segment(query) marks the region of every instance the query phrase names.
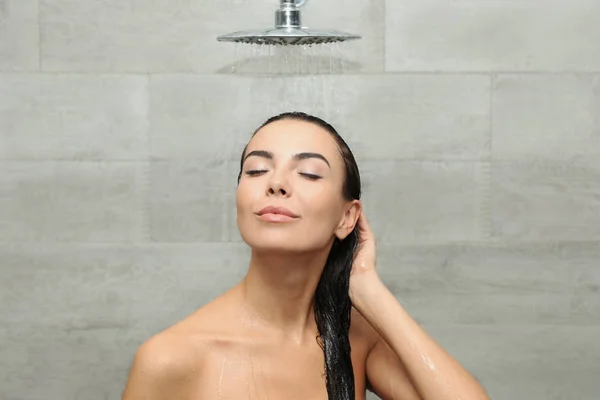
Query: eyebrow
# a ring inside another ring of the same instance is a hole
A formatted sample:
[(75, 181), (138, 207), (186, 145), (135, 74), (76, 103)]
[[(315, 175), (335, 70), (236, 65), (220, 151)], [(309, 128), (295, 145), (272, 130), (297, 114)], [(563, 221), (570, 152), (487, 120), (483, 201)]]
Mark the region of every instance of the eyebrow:
[[(293, 160), (299, 161), (313, 158), (322, 160), (331, 168), (329, 161), (322, 155), (318, 153), (310, 152), (301, 152), (303, 153), (298, 153), (293, 156)], [(245, 162), (249, 157), (253, 156), (265, 158), (271, 160), (275, 157), (272, 152), (261, 150), (256, 150), (248, 153), (244, 158), (243, 162)]]

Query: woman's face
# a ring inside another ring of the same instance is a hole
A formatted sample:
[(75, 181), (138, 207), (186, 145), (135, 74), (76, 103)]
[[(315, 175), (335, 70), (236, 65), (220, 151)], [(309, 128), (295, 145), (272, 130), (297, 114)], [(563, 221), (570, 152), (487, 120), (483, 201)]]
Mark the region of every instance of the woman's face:
[(330, 245), (335, 235), (342, 240), (352, 231), (360, 208), (358, 201), (349, 201), (343, 198), (342, 186), (345, 178), (344, 164), (336, 143), (330, 133), (317, 125), (300, 120), (279, 120), (260, 129), (248, 144), (242, 166), (241, 177), (237, 191), (237, 224), (242, 237), (251, 248), (264, 251), (305, 252), (320, 250)]

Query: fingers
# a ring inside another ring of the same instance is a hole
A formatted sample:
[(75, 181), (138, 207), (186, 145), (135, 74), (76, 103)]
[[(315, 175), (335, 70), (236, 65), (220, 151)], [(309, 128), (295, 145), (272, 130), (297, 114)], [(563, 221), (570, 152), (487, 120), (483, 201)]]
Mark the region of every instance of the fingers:
[(366, 230), (370, 230), (369, 224), (368, 223), (364, 211), (360, 213), (359, 220), (359, 224), (363, 226)]
[(361, 212), (358, 222), (359, 228), (362, 231), (369, 234), (372, 232), (365, 215), (364, 212)]

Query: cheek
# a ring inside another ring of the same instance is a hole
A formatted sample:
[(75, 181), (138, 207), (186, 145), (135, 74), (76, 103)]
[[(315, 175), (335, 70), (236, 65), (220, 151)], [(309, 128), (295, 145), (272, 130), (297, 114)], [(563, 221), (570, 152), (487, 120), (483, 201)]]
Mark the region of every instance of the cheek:
[(236, 193), (236, 206), (238, 214), (242, 214), (254, 211), (253, 208), (264, 194), (257, 185), (251, 185), (246, 182), (242, 181), (238, 187)]
[(249, 197), (250, 197), (247, 189), (243, 185), (239, 185), (237, 189), (236, 194), (236, 206), (238, 214), (238, 215), (243, 213), (246, 207), (247, 209), (249, 202)]
[(339, 200), (331, 190), (322, 190), (309, 198), (305, 199), (305, 206), (308, 211), (309, 209), (313, 221), (321, 225), (324, 224), (333, 226), (337, 226), (341, 217), (342, 207)]

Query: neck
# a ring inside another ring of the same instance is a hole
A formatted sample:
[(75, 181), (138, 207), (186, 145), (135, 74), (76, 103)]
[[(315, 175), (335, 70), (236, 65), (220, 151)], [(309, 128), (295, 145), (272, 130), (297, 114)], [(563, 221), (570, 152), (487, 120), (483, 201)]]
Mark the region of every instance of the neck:
[(313, 302), (315, 292), (329, 252), (328, 249), (319, 253), (315, 253), (299, 255), (283, 255), (263, 254), (259, 252), (253, 251), (248, 272), (241, 285), (245, 305), (254, 316), (271, 327), (276, 327), (286, 337), (291, 337), (301, 341), (309, 331), (312, 335), (316, 330)]

